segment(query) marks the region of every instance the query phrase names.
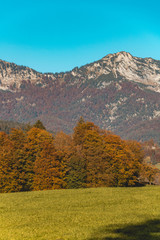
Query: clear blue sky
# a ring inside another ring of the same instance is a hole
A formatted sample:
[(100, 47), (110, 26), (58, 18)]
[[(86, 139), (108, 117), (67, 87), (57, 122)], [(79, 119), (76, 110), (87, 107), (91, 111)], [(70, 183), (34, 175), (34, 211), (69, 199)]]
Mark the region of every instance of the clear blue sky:
[(6, 1), (1, 1), (0, 22), (0, 59), (31, 67), (40, 72), (57, 72), (70, 70), (76, 66), (80, 66), (99, 59), (108, 54), (118, 52), (123, 50), (131, 53), (132, 55), (140, 57), (151, 57), (160, 60), (160, 0), (154, 0), (150, 1), (144, 0), (135, 0), (131, 1), (127, 0), (65, 0), (29, 0), (25, 1), (19, 0), (10, 0)]

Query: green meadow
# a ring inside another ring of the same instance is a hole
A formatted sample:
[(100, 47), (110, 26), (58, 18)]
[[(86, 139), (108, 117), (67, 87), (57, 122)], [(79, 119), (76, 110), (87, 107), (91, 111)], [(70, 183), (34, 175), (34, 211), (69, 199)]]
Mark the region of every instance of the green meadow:
[(148, 187), (130, 188), (99, 188), (71, 190), (58, 190), (16, 193), (8, 193), (0, 194), (0, 240), (21, 240), (25, 239), (32, 240), (77, 240), (114, 240), (160, 240), (160, 186), (146, 186)]

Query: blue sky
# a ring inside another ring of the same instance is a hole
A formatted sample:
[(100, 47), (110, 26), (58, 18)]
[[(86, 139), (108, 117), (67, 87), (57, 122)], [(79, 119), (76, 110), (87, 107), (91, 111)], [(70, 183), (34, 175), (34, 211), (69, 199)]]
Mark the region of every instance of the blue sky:
[(0, 25), (0, 59), (31, 67), (40, 72), (58, 72), (70, 70), (75, 67), (83, 65), (99, 59), (108, 54), (123, 51), (130, 52), (132, 55), (140, 57), (151, 57), (160, 60), (160, 0), (154, 0), (150, 1), (144, 0), (139, 1), (119, 0), (112, 1), (104, 0), (73, 0), (29, 0), (25, 1), (15, 0), (13, 1), (10, 0), (1, 2)]

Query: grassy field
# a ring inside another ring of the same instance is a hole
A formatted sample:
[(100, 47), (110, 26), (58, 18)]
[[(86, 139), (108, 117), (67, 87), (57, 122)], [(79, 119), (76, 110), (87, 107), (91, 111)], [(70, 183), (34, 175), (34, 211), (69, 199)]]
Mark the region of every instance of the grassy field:
[(160, 240), (160, 186), (150, 186), (152, 187), (134, 188), (104, 188), (90, 189), (68, 190), (41, 191), (37, 192), (14, 193), (4, 194), (0, 194), (0, 240), (37, 240), (35, 239), (47, 240), (101, 240)]

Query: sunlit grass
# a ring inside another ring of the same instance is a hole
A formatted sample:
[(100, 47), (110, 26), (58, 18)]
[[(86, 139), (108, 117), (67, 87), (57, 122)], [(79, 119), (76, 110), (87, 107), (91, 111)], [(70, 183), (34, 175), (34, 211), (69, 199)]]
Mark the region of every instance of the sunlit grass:
[[(40, 239), (47, 240), (56, 240), (61, 239), (65, 240), (88, 239), (122, 239), (118, 237), (118, 233), (112, 231), (121, 226), (135, 225), (156, 219), (160, 219), (160, 186), (150, 186), (152, 187), (132, 188), (104, 188), (90, 189), (68, 190), (59, 190), (34, 192), (16, 193), (0, 194), (0, 240), (21, 240), (25, 239), (32, 240)], [(110, 238), (105, 238), (107, 233)], [(158, 234), (157, 232), (153, 234)], [(128, 237), (127, 239), (132, 239)]]

